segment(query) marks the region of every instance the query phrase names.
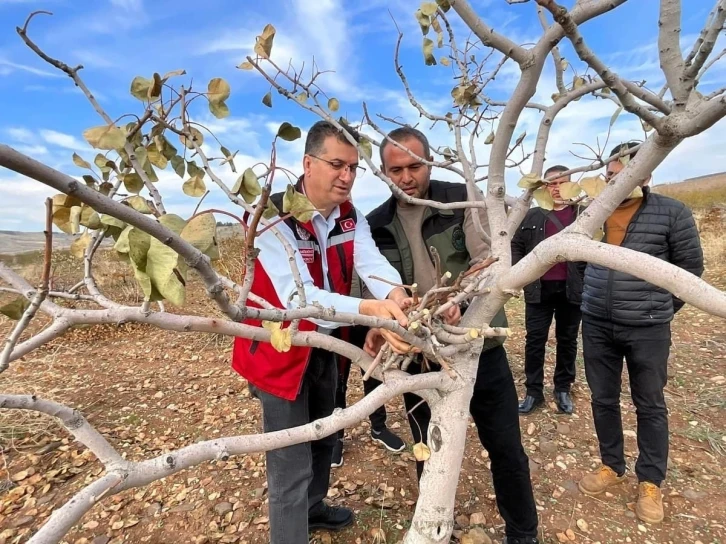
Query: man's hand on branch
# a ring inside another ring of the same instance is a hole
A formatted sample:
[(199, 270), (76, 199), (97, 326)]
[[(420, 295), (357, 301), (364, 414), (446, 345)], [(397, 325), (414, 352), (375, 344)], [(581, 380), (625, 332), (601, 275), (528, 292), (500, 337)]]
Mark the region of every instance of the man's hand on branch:
[[(401, 309), (401, 306), (406, 306), (406, 300), (411, 300), (407, 298), (404, 290), (397, 288), (389, 295), (389, 299), (385, 300), (371, 300), (363, 299), (359, 307), (360, 314), (387, 319), (396, 319), (401, 326), (408, 327), (408, 319)], [(392, 348), (396, 353), (403, 354), (413, 351), (411, 345), (406, 342), (398, 335), (386, 329), (378, 329), (383, 338), (388, 341)], [(402, 295), (394, 294), (395, 291), (400, 291)]]
[(380, 329), (370, 329), (366, 335), (365, 342), (363, 348), (366, 353), (374, 358), (382, 348), (385, 341), (381, 333)]
[(448, 325), (454, 326), (458, 325), (462, 317), (459, 305), (454, 303), (450, 308), (441, 314), (443, 316), (444, 322)]

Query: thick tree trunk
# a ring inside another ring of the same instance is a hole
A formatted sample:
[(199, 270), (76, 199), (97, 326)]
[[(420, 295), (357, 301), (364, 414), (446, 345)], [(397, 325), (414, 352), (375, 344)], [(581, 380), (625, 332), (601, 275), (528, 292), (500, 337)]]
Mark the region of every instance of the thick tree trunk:
[(411, 526), (404, 540), (404, 544), (440, 544), (449, 542), (453, 531), (455, 500), (465, 447), (471, 400), (478, 361), (479, 349), (470, 351), (466, 360), (457, 363), (457, 370), (460, 376), (461, 387), (447, 393), (431, 407), (432, 416), (428, 431), (428, 444), (431, 451), (431, 457), (426, 463), (419, 487), (419, 496)]

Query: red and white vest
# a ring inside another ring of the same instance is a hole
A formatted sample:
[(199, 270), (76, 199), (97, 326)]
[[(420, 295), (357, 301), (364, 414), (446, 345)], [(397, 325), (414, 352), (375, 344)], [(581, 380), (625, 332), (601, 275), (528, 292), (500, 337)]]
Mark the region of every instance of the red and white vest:
[[(294, 346), (286, 353), (277, 352), (270, 343), (235, 337), (232, 355), (232, 367), (251, 384), (268, 393), (289, 400), (295, 400), (300, 390), (304, 374), (312, 351), (312, 347)], [(357, 219), (356, 211), (350, 200), (340, 205), (340, 214), (325, 243), (328, 268), (329, 291), (343, 295), (350, 295), (354, 253), (354, 238)], [(307, 266), (315, 286), (325, 290), (321, 249), (312, 222), (302, 223), (291, 217), (284, 221), (295, 235), (298, 250)], [(286, 302), (278, 299), (274, 285), (274, 270), (265, 270), (257, 260), (255, 264), (254, 279), (251, 292), (263, 298), (277, 308), (286, 309)], [(316, 330), (316, 324), (303, 319), (298, 329), (303, 332)], [(271, 197), (276, 206), (281, 210), (282, 192)], [(243, 323), (261, 327), (261, 321), (247, 318)], [(283, 322), (283, 328), (289, 327), (290, 322)], [(258, 307), (254, 302), (248, 301), (249, 306)], [(347, 326), (340, 333), (347, 333)], [(279, 266), (288, 266), (287, 262)]]

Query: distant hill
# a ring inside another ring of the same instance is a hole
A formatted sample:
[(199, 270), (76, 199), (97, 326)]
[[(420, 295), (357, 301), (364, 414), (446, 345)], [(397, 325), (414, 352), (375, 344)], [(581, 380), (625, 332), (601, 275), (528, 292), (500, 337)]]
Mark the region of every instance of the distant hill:
[(726, 206), (726, 172), (720, 172), (688, 179), (680, 182), (661, 184), (653, 186), (654, 191), (677, 199), (682, 201), (692, 208), (710, 208), (714, 206)]

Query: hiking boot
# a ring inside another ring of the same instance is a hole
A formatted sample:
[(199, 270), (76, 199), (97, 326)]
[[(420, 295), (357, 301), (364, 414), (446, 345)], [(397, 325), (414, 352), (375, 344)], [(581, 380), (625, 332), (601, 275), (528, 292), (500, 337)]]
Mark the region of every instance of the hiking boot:
[(662, 522), (664, 518), (664, 513), (662, 501), (662, 494), (660, 488), (652, 482), (639, 482), (639, 497), (636, 506), (636, 514), (639, 519), (647, 523), (654, 524)]
[(324, 529), (332, 531), (338, 531), (352, 524), (354, 520), (354, 515), (352, 510), (343, 507), (331, 506), (322, 501), (308, 512), (308, 532), (319, 529)]
[(377, 443), (385, 447), (388, 451), (395, 452), (402, 452), (405, 448), (405, 444), (403, 440), (386, 427), (380, 430), (371, 429), (372, 440)]
[(332, 454), (331, 463), (331, 467), (336, 468), (343, 466), (343, 440), (340, 438), (338, 438), (335, 443)]
[(595, 471), (584, 476), (578, 483), (578, 487), (584, 494), (592, 496), (598, 495), (602, 493), (612, 486), (621, 483), (625, 478), (624, 474), (620, 476), (608, 466), (603, 465)]

